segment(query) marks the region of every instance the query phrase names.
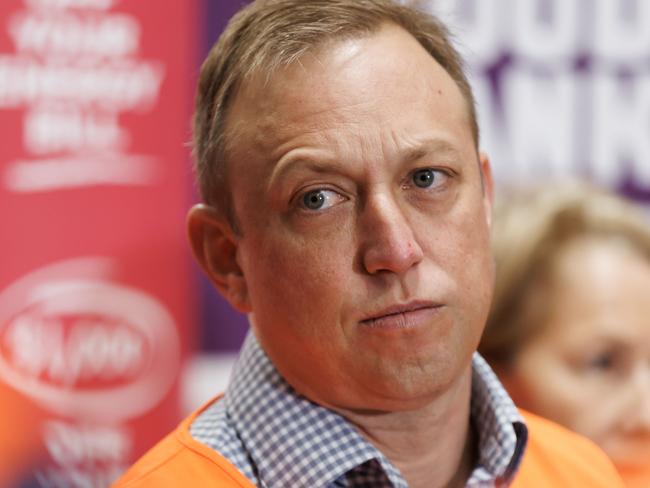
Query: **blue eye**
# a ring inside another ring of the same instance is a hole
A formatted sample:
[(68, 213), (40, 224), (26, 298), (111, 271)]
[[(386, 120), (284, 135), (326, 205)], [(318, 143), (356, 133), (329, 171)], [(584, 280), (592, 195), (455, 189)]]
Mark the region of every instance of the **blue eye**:
[(342, 202), (346, 198), (335, 191), (324, 189), (316, 189), (307, 192), (302, 196), (301, 201), (302, 206), (308, 210), (313, 211), (323, 210)]
[(302, 200), (305, 207), (311, 210), (317, 210), (321, 208), (324, 204), (326, 199), (323, 190), (316, 190), (308, 192), (304, 195)]
[(423, 188), (427, 188), (431, 186), (435, 181), (436, 177), (434, 170), (430, 169), (421, 169), (414, 172), (412, 176), (413, 183), (418, 187)]

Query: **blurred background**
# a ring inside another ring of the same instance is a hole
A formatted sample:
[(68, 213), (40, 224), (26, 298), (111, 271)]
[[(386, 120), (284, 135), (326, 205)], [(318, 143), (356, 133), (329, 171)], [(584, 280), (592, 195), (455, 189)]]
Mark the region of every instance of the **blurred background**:
[[(189, 412), (224, 388), (234, 356), (247, 329), (246, 320), (220, 299), (192, 261), (183, 226), (187, 208), (198, 199), (192, 178), (189, 142), (194, 87), (201, 62), (232, 14), (245, 3), (239, 0), (189, 0), (170, 2), (127, 0), (2, 0), (0, 7), (0, 460), (0, 487), (104, 487)], [(451, 27), (467, 65), (478, 102), (482, 147), (491, 157), (498, 191), (580, 181), (609, 189), (650, 209), (650, 2), (639, 0), (432, 0), (421, 5), (440, 15)]]

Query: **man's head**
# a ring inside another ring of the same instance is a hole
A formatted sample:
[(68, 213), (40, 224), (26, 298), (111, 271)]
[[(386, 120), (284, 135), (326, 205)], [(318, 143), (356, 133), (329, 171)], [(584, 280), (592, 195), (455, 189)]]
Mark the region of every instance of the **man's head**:
[[(477, 155), (473, 114), (466, 94), (443, 66), (402, 25), (386, 20), (368, 32), (327, 39), (271, 72), (254, 70), (231, 95), (221, 131), (225, 136), (226, 181), (239, 229), (233, 229), (228, 215), (209, 206), (194, 207), (189, 218), (190, 237), (198, 259), (229, 302), (249, 316), (260, 343), (288, 382), (314, 401), (332, 407), (379, 410), (414, 409), (466, 378), (471, 355), (477, 346), (489, 307), (493, 278), (489, 241), (491, 182), (488, 160)], [(320, 1), (320, 16), (327, 16), (330, 7), (354, 2)], [(270, 10), (287, 2), (268, 2)], [(356, 5), (387, 4), (360, 0)]]
[(376, 32), (384, 23), (393, 23), (407, 30), (420, 44), (447, 72), (458, 86), (466, 101), (471, 130), (477, 147), (479, 135), (472, 90), (464, 73), (461, 59), (451, 43), (446, 27), (433, 17), (390, 0), (267, 0), (254, 2), (234, 16), (227, 28), (212, 49), (202, 68), (198, 87), (194, 123), (194, 141), (196, 172), (203, 200), (230, 217), (233, 224), (236, 220), (232, 212), (231, 196), (227, 182), (228, 161), (228, 147), (237, 144), (237, 131), (229, 135), (225, 129), (229, 109), (239, 89), (246, 81), (254, 76), (270, 80), (275, 72), (283, 67), (299, 62), (303, 55), (328, 43), (368, 36)]

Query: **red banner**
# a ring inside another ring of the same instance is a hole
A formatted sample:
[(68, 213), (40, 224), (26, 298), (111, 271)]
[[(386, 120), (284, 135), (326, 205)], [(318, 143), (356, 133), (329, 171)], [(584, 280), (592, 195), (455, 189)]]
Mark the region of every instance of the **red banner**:
[(0, 486), (104, 487), (179, 420), (180, 411), (178, 373), (190, 345), (189, 258), (183, 230), (190, 189), (187, 142), (195, 62), (194, 29), (195, 2), (145, 2), (133, 0), (2, 0), (0, 8), (0, 380), (0, 460)]

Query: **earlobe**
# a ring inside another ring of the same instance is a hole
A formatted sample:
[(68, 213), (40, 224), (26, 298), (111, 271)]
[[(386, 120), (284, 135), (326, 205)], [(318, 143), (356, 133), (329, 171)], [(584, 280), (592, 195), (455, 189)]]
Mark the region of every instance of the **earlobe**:
[(214, 285), (236, 310), (246, 313), (250, 311), (250, 305), (245, 277), (238, 259), (239, 242), (227, 220), (213, 207), (203, 204), (197, 204), (190, 209), (187, 217), (188, 237), (195, 257)]
[(492, 216), (494, 188), (493, 178), (489, 159), (486, 153), (480, 151), (479, 158), (480, 168), (483, 187), (483, 197), (487, 220), (488, 227), (491, 228), (492, 220)]

